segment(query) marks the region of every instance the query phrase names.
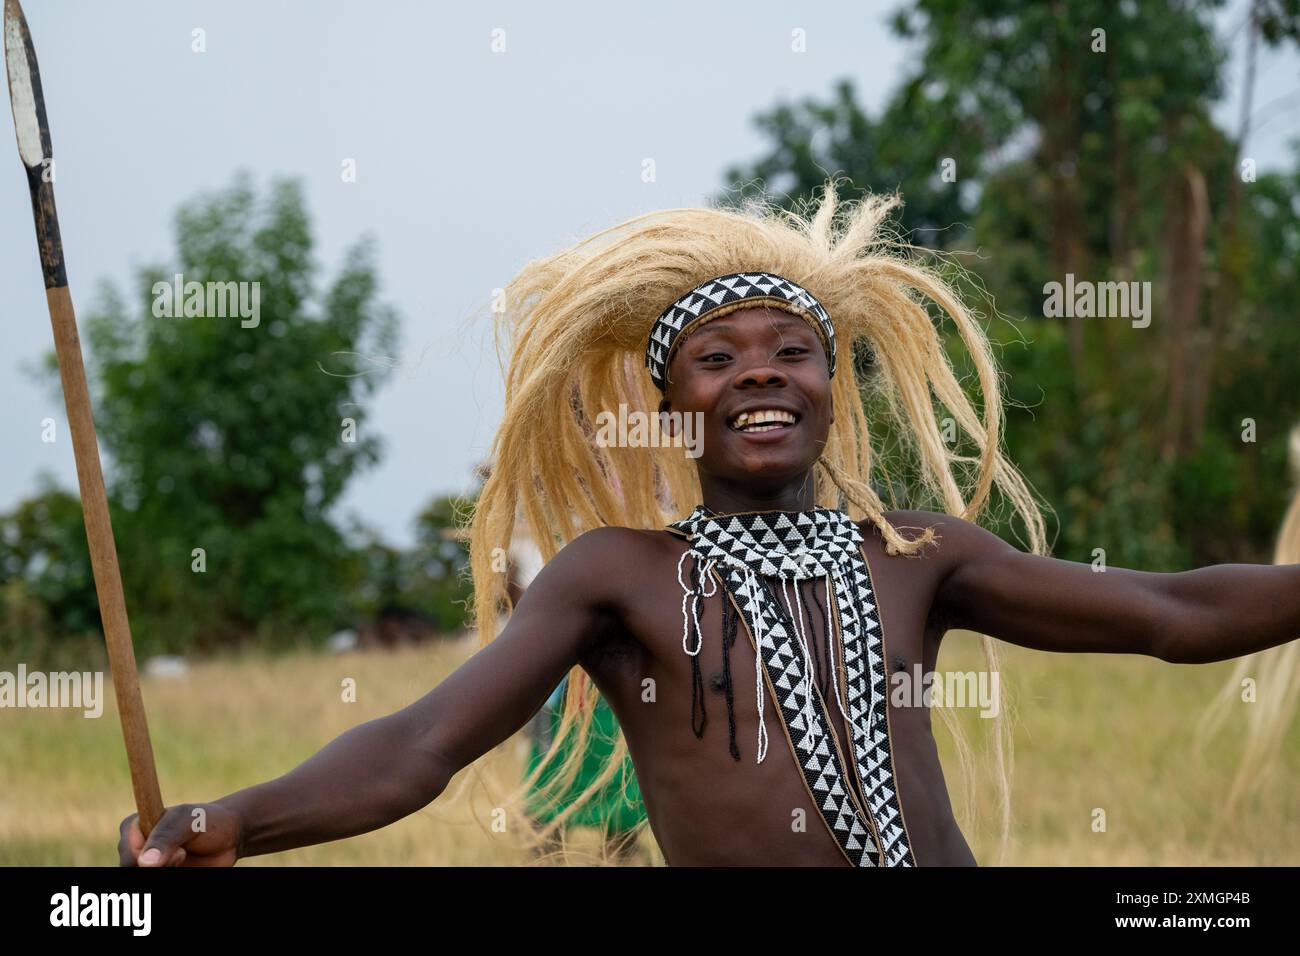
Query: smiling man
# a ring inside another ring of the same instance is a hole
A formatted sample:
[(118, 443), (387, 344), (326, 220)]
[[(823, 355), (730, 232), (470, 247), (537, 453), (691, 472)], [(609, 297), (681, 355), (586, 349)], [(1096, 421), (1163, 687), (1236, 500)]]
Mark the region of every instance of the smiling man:
[[(572, 676), (558, 736), (589, 733), (595, 695), (603, 694), (620, 722), (655, 837), (670, 865), (970, 865), (976, 862), (953, 817), (927, 708), (891, 699), (891, 674), (934, 670), (943, 635), (952, 627), (975, 630), (996, 673), (995, 638), (1044, 651), (1134, 653), (1187, 664), (1235, 657), (1285, 642), (1300, 632), (1300, 566), (1218, 566), (1169, 575), (1091, 566), (1044, 556), (1041, 516), (1020, 476), (1000, 451), (1002, 415), (997, 373), (981, 330), (940, 276), (898, 254), (878, 233), (894, 199), (868, 199), (838, 218), (833, 187), (809, 218), (767, 210), (676, 209), (639, 217), (525, 268), (506, 290), (509, 359), (504, 416), (471, 530), (477, 618), (485, 647), (419, 701), (347, 732), (292, 772), (210, 803), (171, 807), (144, 847), (134, 816), (122, 821), (122, 863), (208, 865), (358, 834), (394, 822), (438, 798), (454, 775), (518, 731), (567, 672)], [(702, 416), (698, 458), (668, 448), (608, 447), (593, 440), (593, 421), (620, 406)], [(874, 488), (892, 484), (863, 408), (873, 392), (910, 449), (916, 498), (944, 510), (888, 510)], [(491, 556), (511, 538), (518, 509), (547, 561), (497, 636), (492, 632), (507, 583)], [(982, 416), (957, 381), (923, 297), (947, 313), (970, 354), (983, 392)], [(975, 524), (993, 494), (1008, 501), (1030, 539), (1028, 554)], [(862, 382), (852, 345), (870, 350), (876, 371)], [(958, 440), (945, 442), (939, 416), (953, 420)]]

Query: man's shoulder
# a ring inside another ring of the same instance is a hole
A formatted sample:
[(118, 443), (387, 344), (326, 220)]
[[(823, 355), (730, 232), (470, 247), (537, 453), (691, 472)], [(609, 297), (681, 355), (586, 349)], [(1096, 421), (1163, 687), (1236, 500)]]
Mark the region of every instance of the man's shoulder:
[[(951, 560), (960, 560), (964, 557), (978, 558), (987, 556), (993, 551), (1000, 551), (1010, 546), (995, 533), (974, 522), (955, 515), (915, 509), (899, 509), (883, 512), (885, 520), (907, 540), (914, 540), (929, 530), (933, 531), (935, 546)], [(880, 531), (869, 518), (858, 523), (864, 533), (880, 537)]]
[[(678, 560), (684, 541), (667, 532), (616, 526), (601, 526), (579, 534), (560, 549), (543, 570), (551, 587), (588, 602), (610, 605), (625, 605), (647, 577), (653, 578)], [(673, 550), (675, 540), (677, 544), (676, 556)]]
[[(952, 514), (916, 509), (896, 509), (883, 512), (885, 519), (897, 529), (920, 529), (945, 527), (959, 532), (966, 529), (979, 529), (978, 525), (968, 520)], [(870, 519), (863, 519), (860, 525), (864, 527), (873, 524)]]
[[(929, 556), (940, 557), (944, 560), (957, 560), (974, 545), (978, 545), (990, 533), (971, 522), (955, 515), (918, 509), (896, 509), (883, 512), (883, 518), (894, 531), (907, 541), (914, 541), (930, 532), (931, 542), (913, 553), (910, 557)], [(882, 550), (886, 550), (884, 536), (878, 524), (868, 517), (857, 522), (866, 540), (877, 542)]]
[(636, 567), (655, 557), (668, 555), (676, 545), (679, 552), (685, 540), (664, 530), (630, 528), (621, 526), (601, 526), (584, 532), (573, 539), (555, 557), (565, 555), (567, 560), (598, 568), (612, 569), (622, 567)]
[[(883, 516), (886, 522), (906, 538), (913, 541), (928, 529), (933, 529), (937, 537), (947, 530), (961, 531), (961, 526), (970, 523), (950, 514), (914, 509), (896, 509), (883, 512)], [(870, 518), (865, 518), (858, 521), (859, 528), (865, 533), (879, 534), (878, 524)]]
[(646, 529), (612, 525), (591, 528), (573, 539), (570, 546), (582, 541), (585, 547), (635, 547), (658, 546), (673, 540), (684, 540), (681, 536), (662, 529)]

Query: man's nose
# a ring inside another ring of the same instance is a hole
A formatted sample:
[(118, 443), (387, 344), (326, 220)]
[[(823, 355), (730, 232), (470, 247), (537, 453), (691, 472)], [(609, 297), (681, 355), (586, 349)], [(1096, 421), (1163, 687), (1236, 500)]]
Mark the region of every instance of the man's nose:
[(734, 382), (737, 387), (747, 387), (781, 385), (786, 384), (786, 376), (777, 369), (767, 364), (753, 366), (737, 375)]

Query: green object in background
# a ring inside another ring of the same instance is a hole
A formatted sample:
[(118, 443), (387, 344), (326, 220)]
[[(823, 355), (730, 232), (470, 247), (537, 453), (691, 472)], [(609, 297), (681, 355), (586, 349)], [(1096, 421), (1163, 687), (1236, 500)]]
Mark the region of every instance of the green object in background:
[[(575, 734), (571, 731), (530, 792), (528, 807), (530, 813), (540, 822), (549, 822), (570, 806), (574, 801), (600, 774), (613, 752), (618, 730), (617, 718), (603, 697), (598, 698), (587, 746), (577, 773), (570, 787), (562, 793), (555, 793), (551, 783), (571, 753)], [(628, 832), (647, 817), (630, 758), (625, 757), (621, 768), (613, 774), (609, 781), (566, 820), (566, 825), (608, 828), (611, 833)], [(567, 688), (567, 675), (547, 701), (536, 718), (542, 732), (533, 734), (525, 772), (531, 774), (539, 764), (558, 730), (564, 694)]]

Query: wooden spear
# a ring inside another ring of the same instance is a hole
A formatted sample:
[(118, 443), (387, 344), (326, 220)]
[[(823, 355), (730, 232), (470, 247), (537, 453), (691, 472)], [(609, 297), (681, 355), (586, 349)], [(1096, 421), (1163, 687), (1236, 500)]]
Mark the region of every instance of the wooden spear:
[(4, 46), (8, 83), (20, 157), (27, 174), (39, 250), (71, 436), (92, 566), (141, 831), (147, 836), (161, 817), (163, 808), (128, 621), (74, 311), (68, 285), (53, 192), (53, 155), (40, 78), (31, 36), (18, 0), (4, 0)]

